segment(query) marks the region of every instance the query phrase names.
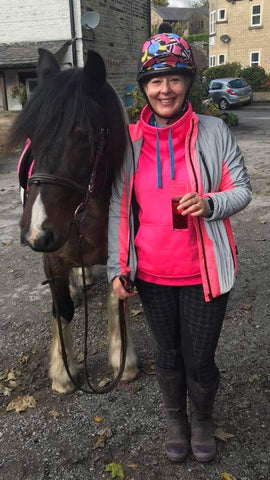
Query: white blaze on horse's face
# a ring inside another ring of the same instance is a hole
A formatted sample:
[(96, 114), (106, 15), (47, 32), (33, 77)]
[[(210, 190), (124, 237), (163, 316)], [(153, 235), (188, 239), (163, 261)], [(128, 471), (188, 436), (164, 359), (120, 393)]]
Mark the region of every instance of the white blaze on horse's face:
[(26, 235), (26, 239), (29, 244), (34, 245), (34, 243), (37, 237), (42, 231), (42, 225), (45, 220), (46, 220), (47, 216), (44, 205), (41, 199), (41, 195), (39, 193), (32, 207), (31, 216), (31, 221), (29, 230), (27, 234)]

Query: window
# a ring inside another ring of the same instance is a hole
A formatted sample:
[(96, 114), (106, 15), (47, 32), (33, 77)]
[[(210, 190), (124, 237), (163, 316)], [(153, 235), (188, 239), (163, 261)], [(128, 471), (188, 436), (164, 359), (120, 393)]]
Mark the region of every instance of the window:
[(261, 65), (260, 64), (260, 52), (256, 51), (258, 52), (251, 52), (250, 55), (250, 66), (252, 67)]
[(261, 26), (262, 22), (262, 9), (261, 5), (252, 5), (251, 8), (251, 26)]
[(209, 67), (214, 67), (216, 62), (215, 61), (215, 56), (210, 56), (209, 59)]
[(219, 9), (218, 12), (218, 21), (226, 21), (226, 9)]
[(218, 56), (218, 65), (224, 65), (225, 63), (225, 54), (223, 53), (219, 53)]
[(210, 87), (211, 90), (218, 90), (222, 89), (222, 83), (217, 82), (213, 82)]
[(229, 82), (228, 81), (228, 86), (231, 88), (243, 88), (247, 86), (247, 82), (243, 79), (239, 78), (241, 79), (236, 79)]
[(212, 11), (211, 13), (210, 11), (210, 35), (213, 34), (215, 34), (216, 30), (216, 11)]

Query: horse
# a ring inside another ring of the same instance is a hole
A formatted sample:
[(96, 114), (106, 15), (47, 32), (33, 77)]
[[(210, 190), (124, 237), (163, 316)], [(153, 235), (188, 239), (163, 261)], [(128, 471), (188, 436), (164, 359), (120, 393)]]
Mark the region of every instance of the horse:
[[(83, 260), (86, 267), (90, 268), (95, 265), (105, 265), (107, 258), (107, 233), (108, 215), (111, 187), (114, 176), (119, 174), (128, 145), (127, 118), (121, 102), (116, 92), (107, 80), (105, 64), (101, 56), (95, 51), (89, 50), (84, 68), (75, 67), (61, 71), (55, 56), (47, 50), (39, 48), (38, 71), (38, 85), (12, 126), (9, 142), (10, 148), (27, 142), (24, 151), (25, 158), (21, 165), (22, 174), (28, 178), (26, 201), (20, 223), (22, 241), (35, 251), (43, 253), (44, 272), (47, 278), (54, 277), (55, 295), (60, 315), (69, 369), (74, 379), (78, 375), (79, 369), (73, 354), (71, 324), (74, 313), (74, 302), (72, 297), (70, 280), (72, 270), (82, 267), (82, 257), (79, 253), (79, 239), (74, 219), (83, 211), (80, 225), (84, 243)], [(55, 305), (53, 301), (52, 330), (52, 339), (50, 348), (49, 371), (53, 390), (63, 394), (73, 392), (75, 388), (65, 369), (56, 319)], [(119, 370), (121, 349), (118, 308), (118, 300), (110, 288), (108, 296), (109, 323), (108, 327), (109, 361), (116, 375)], [(138, 371), (134, 346), (128, 331), (126, 362), (122, 380), (130, 380), (136, 377)]]

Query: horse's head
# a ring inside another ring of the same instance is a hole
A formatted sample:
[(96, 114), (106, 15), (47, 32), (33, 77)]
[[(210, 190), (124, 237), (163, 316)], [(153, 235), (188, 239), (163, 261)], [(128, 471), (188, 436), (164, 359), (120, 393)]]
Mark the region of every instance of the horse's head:
[(106, 150), (110, 150), (110, 162), (109, 169), (111, 176), (120, 165), (125, 148), (125, 126), (119, 100), (114, 91), (106, 81), (106, 72), (104, 62), (98, 53), (90, 51), (84, 68), (72, 68), (61, 72), (54, 55), (44, 49), (40, 49), (38, 67), (39, 84), (32, 97), (26, 105), (15, 124), (11, 133), (11, 144), (30, 137), (31, 143), (30, 148), (34, 162), (26, 203), (20, 224), (23, 237), (31, 248), (38, 251), (48, 252), (57, 250), (67, 241), (75, 210), (84, 198), (91, 183), (92, 194), (105, 183), (107, 170), (104, 151), (105, 135), (106, 137)]

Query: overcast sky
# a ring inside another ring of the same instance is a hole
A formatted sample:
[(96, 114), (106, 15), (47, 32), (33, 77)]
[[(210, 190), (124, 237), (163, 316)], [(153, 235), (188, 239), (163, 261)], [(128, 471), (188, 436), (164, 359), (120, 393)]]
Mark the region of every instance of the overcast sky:
[(190, 7), (192, 2), (190, 1), (192, 0), (169, 0), (169, 7)]

